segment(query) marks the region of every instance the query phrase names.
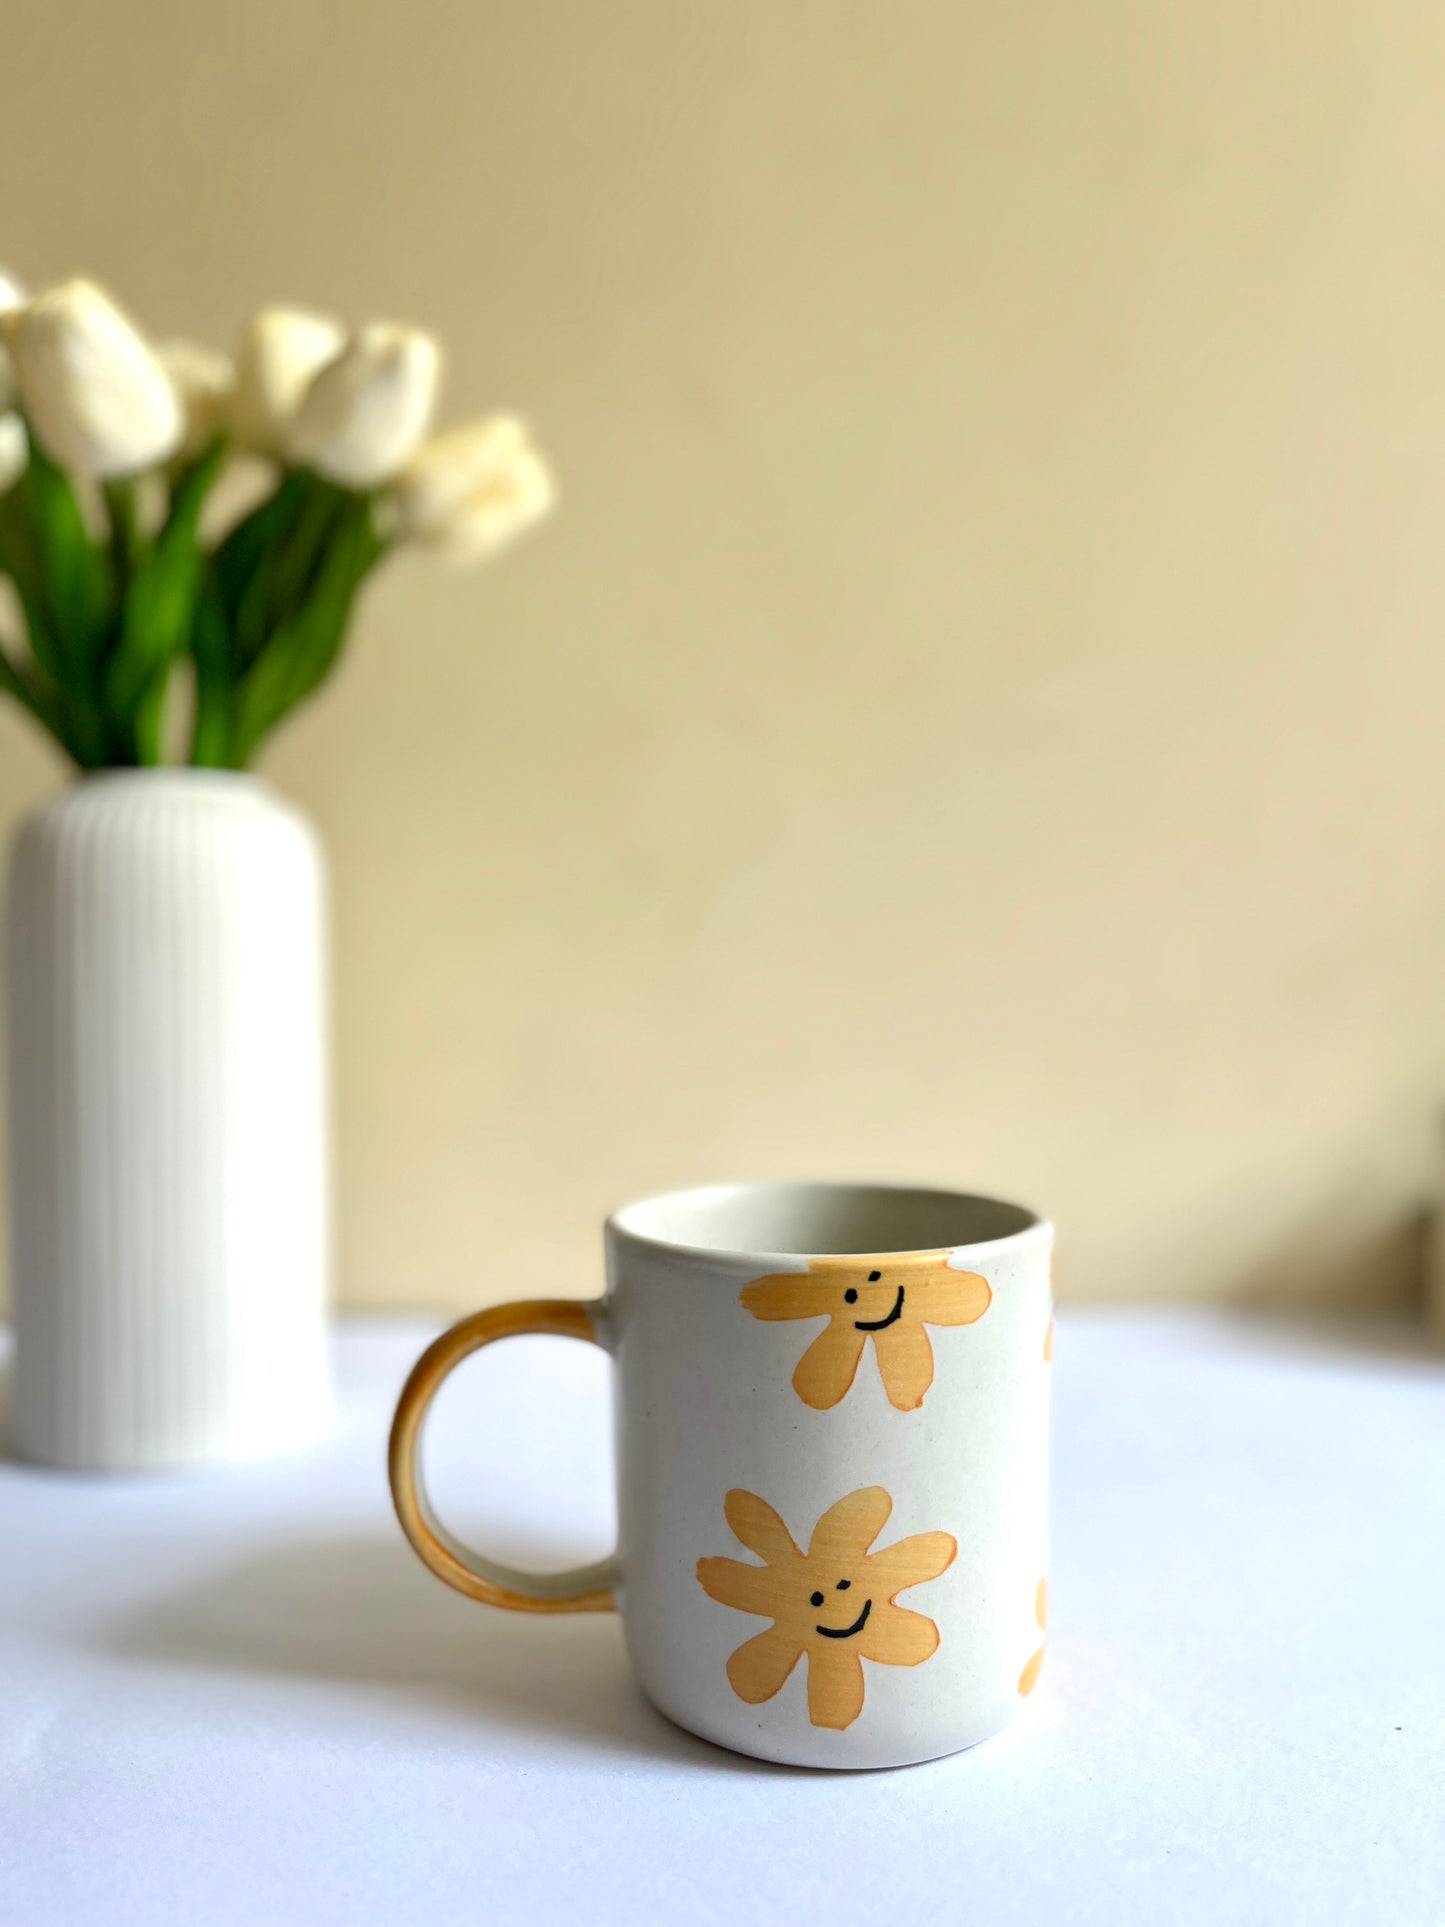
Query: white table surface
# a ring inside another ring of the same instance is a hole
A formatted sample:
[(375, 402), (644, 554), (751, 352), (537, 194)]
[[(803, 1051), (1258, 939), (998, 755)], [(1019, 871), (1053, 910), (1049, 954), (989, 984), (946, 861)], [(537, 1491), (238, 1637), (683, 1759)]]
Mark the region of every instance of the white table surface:
[[(1043, 1685), (1013, 1731), (952, 1761), (887, 1773), (813, 1774), (751, 1763), (678, 1732), (636, 1694), (612, 1617), (530, 1618), (474, 1607), (428, 1576), (393, 1527), (381, 1463), (390, 1403), (426, 1326), (355, 1323), (338, 1334), (341, 1415), (325, 1443), (292, 1460), (202, 1475), (102, 1482), (0, 1463), (0, 1920), (8, 1927), (133, 1923), (611, 1922), (966, 1923), (1439, 1923), (1445, 1920), (1445, 1366), (1401, 1329), (1292, 1327), (1211, 1312), (1093, 1313), (1062, 1317), (1057, 1342), (1053, 1626)], [(468, 1364), (439, 1405), (433, 1459), (444, 1504), (505, 1556), (563, 1563), (602, 1552), (609, 1535), (605, 1360), (585, 1347), (529, 1338)]]

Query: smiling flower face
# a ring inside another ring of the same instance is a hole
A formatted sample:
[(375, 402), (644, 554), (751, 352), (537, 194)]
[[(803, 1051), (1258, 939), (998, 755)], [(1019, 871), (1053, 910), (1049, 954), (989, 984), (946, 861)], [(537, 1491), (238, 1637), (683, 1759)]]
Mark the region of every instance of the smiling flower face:
[(827, 1316), (830, 1322), (803, 1354), (791, 1381), (803, 1402), (820, 1411), (836, 1405), (851, 1387), (866, 1343), (872, 1339), (886, 1395), (897, 1410), (919, 1408), (935, 1374), (932, 1347), (925, 1325), (966, 1325), (979, 1320), (991, 1304), (992, 1291), (981, 1275), (949, 1268), (946, 1251), (907, 1257), (814, 1259), (807, 1274), (779, 1273), (751, 1282), (741, 1290), (741, 1303), (760, 1321), (784, 1321)]
[(721, 1557), (700, 1559), (696, 1574), (708, 1596), (729, 1607), (771, 1619), (774, 1624), (736, 1649), (727, 1663), (728, 1678), (738, 1696), (752, 1705), (774, 1698), (806, 1651), (808, 1709), (813, 1726), (843, 1730), (857, 1718), (864, 1705), (863, 1659), (890, 1665), (917, 1666), (932, 1656), (940, 1641), (934, 1621), (894, 1603), (898, 1592), (938, 1577), (955, 1560), (957, 1545), (944, 1531), (914, 1535), (873, 1554), (868, 1550), (891, 1514), (889, 1493), (877, 1486), (855, 1490), (830, 1508), (818, 1521), (806, 1554), (798, 1549), (780, 1516), (760, 1497), (736, 1488), (726, 1495), (724, 1513), (737, 1539), (766, 1562), (761, 1566)]

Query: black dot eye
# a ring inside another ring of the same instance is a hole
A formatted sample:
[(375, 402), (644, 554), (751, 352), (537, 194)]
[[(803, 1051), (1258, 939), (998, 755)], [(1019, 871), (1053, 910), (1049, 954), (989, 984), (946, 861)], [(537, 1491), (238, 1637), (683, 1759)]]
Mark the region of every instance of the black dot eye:
[(822, 1592), (815, 1591), (810, 1597), (810, 1602), (815, 1608), (821, 1606), (824, 1602), (824, 1596)]
[(844, 1578), (837, 1582), (836, 1589), (840, 1591), (847, 1590), (851, 1587), (851, 1580)]
[(869, 1277), (869, 1282), (878, 1282), (881, 1278), (881, 1271), (875, 1270), (870, 1272)]
[(844, 1294), (845, 1302), (851, 1305), (857, 1302), (858, 1294), (856, 1288), (849, 1287)]

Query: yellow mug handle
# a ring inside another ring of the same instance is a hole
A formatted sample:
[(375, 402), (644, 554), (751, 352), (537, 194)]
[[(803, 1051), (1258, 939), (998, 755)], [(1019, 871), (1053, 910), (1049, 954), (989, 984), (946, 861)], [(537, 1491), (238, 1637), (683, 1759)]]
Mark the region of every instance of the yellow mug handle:
[(472, 1599), (512, 1610), (539, 1613), (590, 1612), (615, 1610), (616, 1559), (551, 1575), (527, 1574), (492, 1561), (462, 1545), (438, 1520), (430, 1504), (417, 1462), (418, 1439), (426, 1414), (441, 1384), (458, 1364), (481, 1347), (507, 1337), (537, 1333), (571, 1337), (602, 1345), (595, 1308), (572, 1300), (532, 1300), (488, 1308), (464, 1318), (439, 1337), (418, 1359), (401, 1393), (390, 1436), (389, 1473), (394, 1506), (405, 1534), (420, 1558), (440, 1579)]

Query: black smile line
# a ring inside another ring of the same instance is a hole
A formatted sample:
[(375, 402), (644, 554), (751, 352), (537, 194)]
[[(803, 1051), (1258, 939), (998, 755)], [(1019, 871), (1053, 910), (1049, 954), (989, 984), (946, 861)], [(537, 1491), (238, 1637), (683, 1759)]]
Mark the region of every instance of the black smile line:
[(871, 1610), (872, 1601), (870, 1597), (865, 1603), (859, 1616), (851, 1626), (841, 1629), (834, 1629), (817, 1625), (814, 1630), (822, 1636), (835, 1639), (843, 1639), (853, 1636), (861, 1630), (867, 1621)]
[(904, 1287), (900, 1285), (897, 1289), (895, 1304), (887, 1316), (878, 1321), (854, 1321), (855, 1329), (866, 1332), (875, 1332), (886, 1328), (896, 1321), (901, 1315), (904, 1302)]

